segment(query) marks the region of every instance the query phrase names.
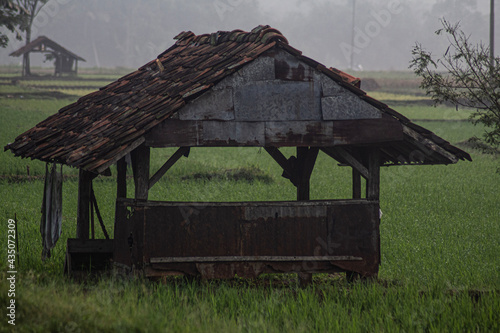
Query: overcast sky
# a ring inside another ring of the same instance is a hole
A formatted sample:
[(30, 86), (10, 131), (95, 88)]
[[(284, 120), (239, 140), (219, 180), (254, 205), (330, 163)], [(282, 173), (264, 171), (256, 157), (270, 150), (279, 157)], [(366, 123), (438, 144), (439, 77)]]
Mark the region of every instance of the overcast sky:
[[(197, 34), (236, 29), (249, 30), (260, 24), (268, 24), (282, 32), (292, 46), (325, 65), (345, 69), (352, 63), (357, 69), (374, 70), (407, 69), (411, 56), (411, 47), (418, 41), (427, 48), (436, 52), (447, 48), (446, 40), (434, 35), (434, 31), (440, 27), (439, 19), (444, 17), (453, 22), (461, 21), (463, 30), (470, 34), (473, 41), (489, 42), (489, 0), (356, 0), (353, 26), (353, 0), (115, 0), (51, 0), (42, 10), (35, 23), (33, 39), (40, 35), (45, 35), (87, 60), (78, 66), (91, 67), (118, 67), (137, 68), (155, 57), (174, 43), (173, 37), (182, 31), (190, 30)], [(24, 44), (15, 40), (5, 49), (0, 49), (0, 64), (16, 64), (22, 60), (7, 55)], [(42, 65), (43, 55), (32, 55), (33, 65)], [(496, 37), (496, 54), (500, 48), (500, 31)], [(500, 21), (500, 6), (497, 0), (496, 11)]]

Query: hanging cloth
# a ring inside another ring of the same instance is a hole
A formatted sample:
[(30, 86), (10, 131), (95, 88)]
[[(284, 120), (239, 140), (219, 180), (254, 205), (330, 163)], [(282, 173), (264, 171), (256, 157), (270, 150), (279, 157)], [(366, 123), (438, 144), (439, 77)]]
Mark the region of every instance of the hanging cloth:
[(44, 190), (42, 206), (41, 210), (42, 214), (40, 227), (40, 231), (42, 236), (42, 260), (46, 260), (51, 255), (50, 251), (55, 245), (61, 234), (62, 220), (62, 182), (63, 178), (62, 173), (62, 164), (60, 167), (60, 171), (58, 173), (56, 163), (52, 164), (49, 172), (49, 162), (46, 165), (46, 170)]

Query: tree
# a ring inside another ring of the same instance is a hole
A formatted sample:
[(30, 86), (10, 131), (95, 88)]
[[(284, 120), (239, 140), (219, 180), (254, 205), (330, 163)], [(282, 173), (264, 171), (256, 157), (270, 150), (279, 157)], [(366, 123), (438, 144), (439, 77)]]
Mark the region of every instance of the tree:
[[(0, 0), (0, 27), (5, 27), (8, 31), (17, 33), (16, 38), (20, 40), (22, 36), (16, 28), (20, 25), (22, 21), (22, 17), (21, 12), (18, 6), (14, 4), (12, 0)], [(9, 41), (8, 34), (0, 31), (0, 47), (6, 47)]]
[[(20, 26), (21, 30), (25, 32), (25, 45), (29, 44), (31, 41), (32, 24), (33, 26), (34, 19), (44, 5), (46, 4), (48, 0), (17, 0), (17, 5), (21, 11), (22, 20)], [(31, 76), (30, 66), (30, 62), (29, 53), (25, 53), (23, 56), (23, 76)]]
[(480, 43), (476, 44), (471, 43), (468, 36), (460, 28), (459, 24), (453, 24), (443, 19), (442, 21), (443, 28), (436, 31), (436, 35), (446, 35), (450, 44), (444, 54), (437, 60), (417, 42), (412, 51), (413, 58), (409, 66), (422, 79), (421, 86), (436, 104), (447, 102), (454, 104), (457, 108), (461, 106), (476, 109), (469, 118), (474, 124), (483, 123), (487, 128), (484, 135), (485, 141), (494, 147), (500, 146), (500, 58), (496, 57), (490, 62), (489, 48)]

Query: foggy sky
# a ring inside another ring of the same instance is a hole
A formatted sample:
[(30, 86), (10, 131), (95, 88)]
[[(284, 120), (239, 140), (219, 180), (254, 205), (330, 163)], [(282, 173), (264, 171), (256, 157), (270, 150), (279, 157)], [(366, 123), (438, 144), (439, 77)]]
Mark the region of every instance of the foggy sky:
[[(345, 69), (349, 67), (352, 52), (355, 67), (366, 70), (403, 70), (408, 68), (412, 46), (418, 41), (426, 48), (436, 53), (445, 49), (447, 45), (445, 38), (438, 38), (434, 33), (440, 26), (439, 19), (443, 17), (453, 22), (461, 22), (463, 30), (470, 34), (473, 41), (482, 41), (487, 45), (489, 40), (489, 0), (357, 0), (354, 24), (354, 43), (351, 43), (352, 33), (352, 0), (172, 0), (50, 0), (35, 20), (33, 38), (45, 35), (88, 61), (78, 63), (82, 67), (117, 67), (138, 68), (155, 57), (174, 43), (173, 37), (182, 31), (190, 30), (197, 34), (209, 33), (221, 30), (241, 29), (247, 31), (261, 24), (267, 24), (281, 31), (292, 46), (325, 65)], [(8, 48), (0, 49), (0, 64), (20, 64), (21, 60), (7, 55), (24, 44), (12, 38)], [(33, 66), (42, 65), (43, 55), (35, 54), (31, 56)], [(496, 55), (500, 49), (500, 31), (496, 30)], [(497, 23), (500, 19), (500, 5), (496, 3)]]

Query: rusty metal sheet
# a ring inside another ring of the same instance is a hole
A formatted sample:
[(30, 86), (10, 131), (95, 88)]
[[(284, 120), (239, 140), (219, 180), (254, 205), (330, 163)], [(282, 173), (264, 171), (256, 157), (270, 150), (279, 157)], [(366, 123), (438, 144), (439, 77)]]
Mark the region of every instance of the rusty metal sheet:
[(362, 100), (357, 96), (350, 92), (346, 92), (338, 95), (321, 98), (321, 106), (323, 118), (325, 120), (335, 120), (358, 119), (368, 119), (381, 118), (382, 114), (380, 110)]
[(319, 91), (316, 91), (314, 81), (305, 82), (274, 80), (269, 81), (261, 81), (251, 82), (242, 86), (235, 88), (234, 93), (234, 97), (235, 119), (239, 121), (274, 121), (297, 120), (321, 120), (321, 116), (319, 95)]
[(338, 95), (342, 93), (348, 92), (346, 89), (341, 86), (336, 82), (324, 74), (320, 73), (319, 73), (315, 75), (315, 80), (321, 84), (322, 97), (334, 96)]
[(210, 91), (185, 105), (184, 107), (179, 110), (178, 115), (180, 120), (234, 120), (233, 90), (232, 87), (224, 87), (226, 88)]
[(301, 61), (298, 58), (283, 50), (277, 50), (273, 55), (274, 58), (275, 76), (277, 79), (289, 81), (304, 81), (308, 82), (313, 80), (315, 69)]

